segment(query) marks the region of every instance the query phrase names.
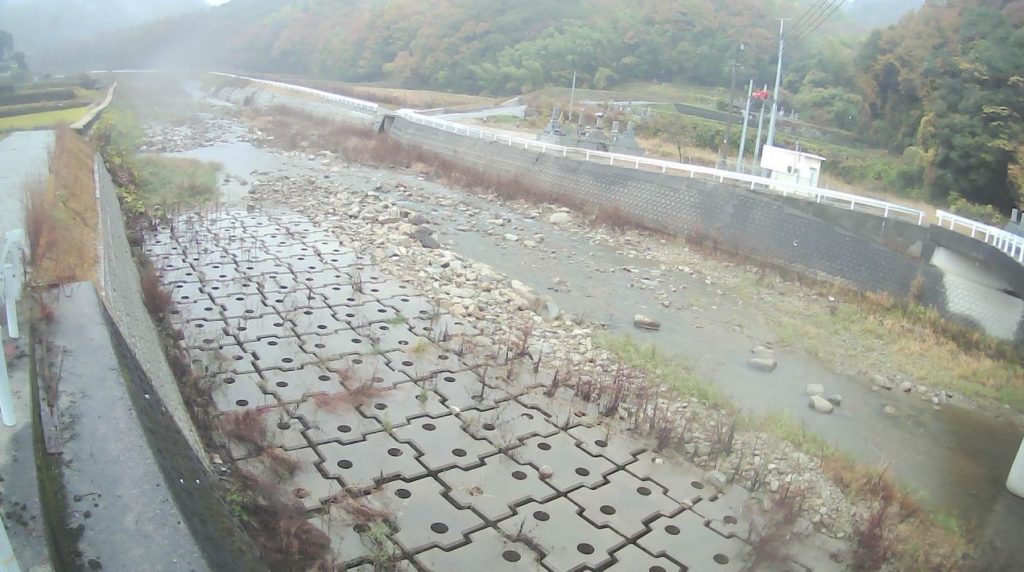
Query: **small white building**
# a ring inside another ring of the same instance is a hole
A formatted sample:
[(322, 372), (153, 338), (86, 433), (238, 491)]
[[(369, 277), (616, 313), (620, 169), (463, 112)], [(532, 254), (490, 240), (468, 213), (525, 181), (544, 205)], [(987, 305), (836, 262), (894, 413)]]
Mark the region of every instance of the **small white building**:
[(769, 145), (765, 145), (762, 150), (762, 154), (760, 166), (770, 172), (769, 178), (778, 181), (802, 186), (817, 187), (822, 165), (826, 158), (812, 154)]

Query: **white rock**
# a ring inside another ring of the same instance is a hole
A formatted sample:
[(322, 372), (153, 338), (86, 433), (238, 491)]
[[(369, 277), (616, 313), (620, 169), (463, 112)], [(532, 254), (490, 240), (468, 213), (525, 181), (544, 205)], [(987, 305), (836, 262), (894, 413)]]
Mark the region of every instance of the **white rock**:
[(807, 384), (805, 391), (806, 395), (811, 396), (820, 396), (824, 394), (824, 388), (822, 384)]
[(819, 412), (827, 414), (832, 413), (835, 407), (827, 400), (819, 395), (812, 395), (809, 402), (809, 407)]
[(900, 390), (904, 392), (909, 392), (913, 390), (914, 386), (911, 382), (907, 381), (903, 382), (902, 382), (900, 386)]
[(506, 241), (512, 242), (516, 242), (520, 239), (519, 238), (518, 236), (514, 234), (508, 233), (509, 234), (504, 234), (503, 237)]
[(653, 330), (660, 330), (661, 326), (661, 322), (642, 314), (635, 314), (633, 323), (635, 327), (642, 329)]
[(776, 369), (777, 363), (774, 359), (755, 357), (747, 360), (749, 366), (757, 370), (770, 373)]
[(549, 217), (549, 223), (558, 225), (565, 224), (571, 221), (571, 215), (562, 211), (557, 213), (553, 214)]

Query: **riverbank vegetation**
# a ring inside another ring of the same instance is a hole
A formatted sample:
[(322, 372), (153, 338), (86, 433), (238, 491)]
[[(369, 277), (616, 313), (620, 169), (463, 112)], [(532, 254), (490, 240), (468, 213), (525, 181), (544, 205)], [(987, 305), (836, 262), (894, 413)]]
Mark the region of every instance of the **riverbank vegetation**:
[(44, 286), (90, 280), (96, 277), (98, 216), (95, 198), (94, 167), (94, 151), (90, 144), (66, 126), (56, 130), (54, 147), (50, 159), (47, 179), (28, 184), (26, 191), (25, 227), (30, 250), (31, 281), (34, 285)]

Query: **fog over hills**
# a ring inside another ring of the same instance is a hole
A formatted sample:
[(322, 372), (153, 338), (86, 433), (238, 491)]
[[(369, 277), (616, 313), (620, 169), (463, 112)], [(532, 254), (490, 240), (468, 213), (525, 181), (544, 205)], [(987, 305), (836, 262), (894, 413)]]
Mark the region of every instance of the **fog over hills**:
[(851, 0), (845, 4), (844, 8), (850, 18), (865, 28), (875, 28), (887, 26), (897, 22), (902, 16), (911, 11), (920, 8), (926, 0)]
[(51, 47), (93, 37), (99, 33), (125, 28), (169, 16), (205, 8), (209, 5), (203, 0), (0, 0), (0, 28), (13, 34), (16, 49), (27, 53), (30, 63)]

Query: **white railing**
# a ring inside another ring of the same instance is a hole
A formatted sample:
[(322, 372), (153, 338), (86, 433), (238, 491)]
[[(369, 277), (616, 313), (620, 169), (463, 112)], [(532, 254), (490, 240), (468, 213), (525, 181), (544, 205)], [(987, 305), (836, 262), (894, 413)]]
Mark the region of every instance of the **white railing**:
[(396, 112), (399, 116), (418, 124), (469, 137), (500, 143), (512, 147), (626, 168), (709, 179), (724, 182), (740, 183), (752, 190), (800, 198), (845, 209), (866, 211), (887, 218), (902, 218), (919, 225), (924, 223), (925, 213), (917, 209), (881, 200), (835, 191), (781, 182), (764, 177), (665, 160), (563, 146), (540, 141), (518, 138), (420, 114), (413, 110), (403, 109)]
[(987, 243), (997, 248), (1019, 262), (1024, 263), (1024, 237), (1019, 236), (1001, 229), (937, 209), (936, 214), (939, 226), (964, 233), (969, 232), (969, 236)]
[(311, 88), (303, 86), (268, 80), (264, 80), (250, 77), (218, 72), (210, 72), (214, 75), (241, 79), (256, 83), (285, 89), (343, 105), (347, 107), (370, 113), (376, 113), (379, 109), (379, 105), (375, 103)]

